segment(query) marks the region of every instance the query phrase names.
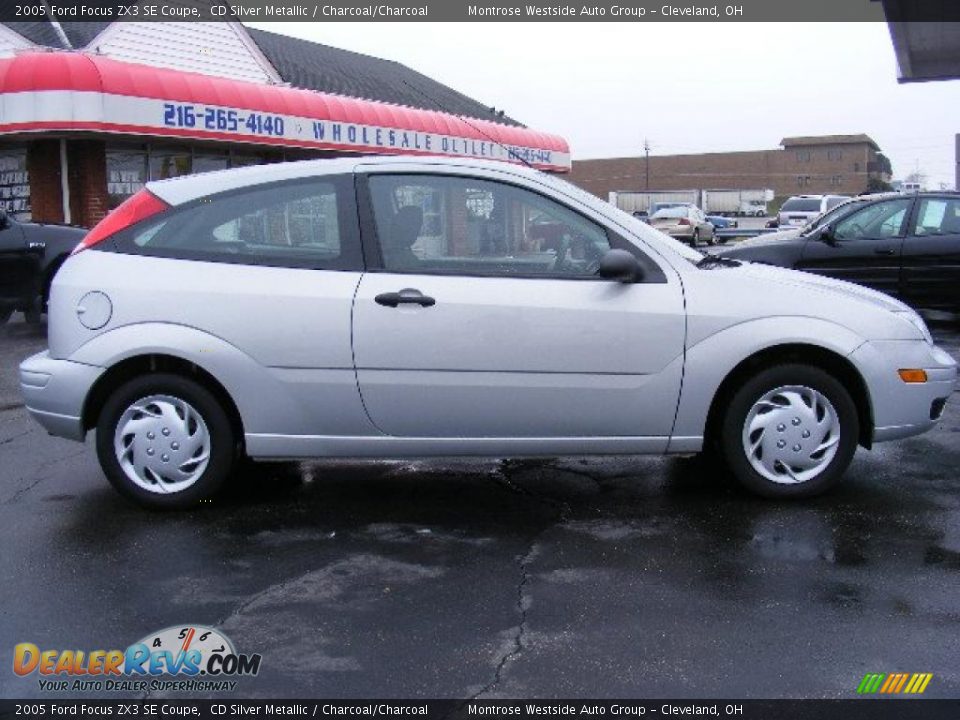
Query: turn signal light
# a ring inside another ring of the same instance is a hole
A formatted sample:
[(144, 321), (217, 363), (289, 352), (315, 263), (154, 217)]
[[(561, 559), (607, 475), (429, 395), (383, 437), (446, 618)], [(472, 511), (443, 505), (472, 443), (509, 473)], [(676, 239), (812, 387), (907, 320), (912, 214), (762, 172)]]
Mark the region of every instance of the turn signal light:
[(923, 383), (927, 382), (927, 373), (922, 369), (901, 369), (897, 371), (901, 380), (906, 383)]

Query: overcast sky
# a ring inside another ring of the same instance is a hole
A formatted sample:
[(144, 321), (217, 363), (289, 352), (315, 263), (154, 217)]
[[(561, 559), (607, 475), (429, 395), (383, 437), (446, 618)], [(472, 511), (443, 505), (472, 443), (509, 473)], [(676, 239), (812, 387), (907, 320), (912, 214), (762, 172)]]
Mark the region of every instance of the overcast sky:
[(736, 23), (336, 23), (249, 23), (269, 30), (401, 62), (537, 129), (558, 133), (569, 141), (574, 159), (638, 155), (647, 137), (655, 155), (774, 148), (784, 136), (864, 132), (873, 137), (891, 160), (896, 180), (920, 168), (930, 188), (954, 184), (954, 136), (960, 129), (960, 81), (900, 85), (896, 81), (896, 62), (885, 23), (784, 24)]

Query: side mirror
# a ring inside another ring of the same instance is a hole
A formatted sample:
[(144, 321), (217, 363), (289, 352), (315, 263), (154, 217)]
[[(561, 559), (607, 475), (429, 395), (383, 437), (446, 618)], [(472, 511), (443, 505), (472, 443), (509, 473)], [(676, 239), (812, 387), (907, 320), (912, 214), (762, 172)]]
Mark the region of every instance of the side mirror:
[(819, 237), (820, 241), (832, 247), (837, 247), (839, 244), (838, 240), (835, 235), (834, 230), (831, 226), (827, 225), (820, 230)]
[(602, 278), (623, 283), (633, 283), (641, 279), (643, 274), (642, 269), (635, 256), (625, 250), (619, 249), (611, 249), (601, 258), (597, 274)]

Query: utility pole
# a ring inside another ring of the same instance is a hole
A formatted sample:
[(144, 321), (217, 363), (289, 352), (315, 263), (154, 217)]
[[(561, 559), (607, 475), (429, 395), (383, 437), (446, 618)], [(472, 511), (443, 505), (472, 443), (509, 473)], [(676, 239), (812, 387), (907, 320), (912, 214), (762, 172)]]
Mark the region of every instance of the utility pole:
[(645, 190), (649, 191), (649, 181), (650, 177), (649, 166), (649, 161), (650, 145), (648, 139), (644, 137), (645, 165)]

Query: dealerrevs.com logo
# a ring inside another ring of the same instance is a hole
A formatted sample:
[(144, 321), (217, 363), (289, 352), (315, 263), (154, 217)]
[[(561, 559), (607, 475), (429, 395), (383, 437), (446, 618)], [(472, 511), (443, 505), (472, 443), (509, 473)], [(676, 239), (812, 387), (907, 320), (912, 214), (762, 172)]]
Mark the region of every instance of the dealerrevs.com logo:
[(220, 631), (203, 625), (170, 627), (147, 636), (123, 650), (117, 649), (104, 650), (42, 649), (34, 643), (19, 643), (14, 647), (13, 672), (23, 678), (37, 674), (40, 691), (115, 691), (132, 692), (166, 690), (193, 691), (230, 691), (235, 690), (239, 676), (256, 676), (260, 670), (261, 655), (237, 653), (232, 641)]

